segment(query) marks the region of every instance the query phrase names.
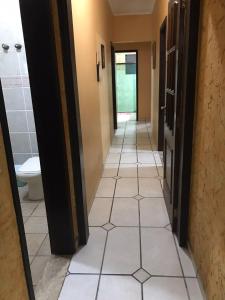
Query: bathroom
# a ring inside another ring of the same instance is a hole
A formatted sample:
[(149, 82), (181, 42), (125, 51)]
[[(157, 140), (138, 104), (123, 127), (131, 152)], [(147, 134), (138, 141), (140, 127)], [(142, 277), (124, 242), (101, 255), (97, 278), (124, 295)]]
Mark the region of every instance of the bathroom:
[(51, 257), (47, 220), (45, 207), (38, 147), (31, 95), (24, 42), (19, 5), (19, 0), (12, 0), (8, 1), (0, 0), (0, 78), (2, 87), (7, 118), (12, 150), (22, 211), (27, 244), (33, 282), (34, 288), (40, 282), (44, 271), (44, 267)]

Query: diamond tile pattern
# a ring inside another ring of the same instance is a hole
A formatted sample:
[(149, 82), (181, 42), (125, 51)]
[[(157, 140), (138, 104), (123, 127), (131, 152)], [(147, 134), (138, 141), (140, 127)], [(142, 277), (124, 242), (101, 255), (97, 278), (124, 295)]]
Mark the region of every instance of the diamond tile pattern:
[(171, 228), (163, 196), (162, 186), (159, 176), (163, 176), (162, 162), (157, 151), (152, 151), (150, 136), (150, 125), (145, 123), (136, 123), (132, 121), (120, 123), (113, 140), (113, 144), (108, 154), (104, 170), (89, 218), (89, 223), (91, 234), (87, 245), (74, 255), (69, 268), (70, 274), (66, 279), (59, 300), (69, 299), (106, 300), (116, 299), (121, 300), (188, 300), (187, 288), (195, 288), (188, 294), (199, 296), (197, 280), (189, 280), (185, 286), (185, 275), (196, 277), (189, 256), (175, 242)]
[(142, 283), (149, 279), (151, 276), (151, 275), (142, 268), (140, 269), (132, 275), (134, 276), (132, 277), (135, 277), (138, 281)]

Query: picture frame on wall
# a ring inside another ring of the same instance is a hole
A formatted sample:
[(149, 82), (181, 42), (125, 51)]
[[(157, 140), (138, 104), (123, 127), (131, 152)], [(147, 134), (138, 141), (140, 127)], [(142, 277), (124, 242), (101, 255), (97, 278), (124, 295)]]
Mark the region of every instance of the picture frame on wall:
[(101, 59), (102, 69), (106, 68), (105, 67), (105, 47), (102, 43), (101, 46)]
[(153, 69), (156, 69), (156, 44), (155, 40), (152, 44), (152, 65)]

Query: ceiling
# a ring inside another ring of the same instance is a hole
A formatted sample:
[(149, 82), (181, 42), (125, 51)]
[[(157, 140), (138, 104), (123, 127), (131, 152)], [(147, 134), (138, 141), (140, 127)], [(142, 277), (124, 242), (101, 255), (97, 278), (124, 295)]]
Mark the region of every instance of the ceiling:
[(108, 0), (110, 4), (112, 11), (114, 15), (135, 15), (150, 14), (153, 12), (155, 3), (155, 0)]

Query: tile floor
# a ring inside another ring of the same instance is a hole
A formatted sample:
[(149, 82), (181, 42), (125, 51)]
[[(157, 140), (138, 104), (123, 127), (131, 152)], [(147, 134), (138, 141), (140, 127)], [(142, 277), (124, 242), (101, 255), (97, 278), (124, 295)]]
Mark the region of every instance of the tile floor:
[(57, 300), (66, 275), (71, 257), (58, 257), (51, 254), (46, 213), (44, 200), (40, 201), (29, 201), (27, 194), (28, 190), (26, 185), (25, 187), (19, 189), (20, 198), (21, 202), (21, 206), (24, 222), (25, 231), (32, 277), (36, 300)]
[(162, 192), (162, 162), (160, 153), (152, 150), (150, 136), (150, 128), (148, 124), (131, 121), (120, 123), (120, 128), (116, 131), (112, 146), (107, 157), (104, 170), (89, 217), (90, 237), (87, 245), (81, 249), (72, 259), (59, 298), (61, 300), (161, 300), (203, 300), (194, 268), (188, 254), (178, 246), (176, 239), (172, 234)]

